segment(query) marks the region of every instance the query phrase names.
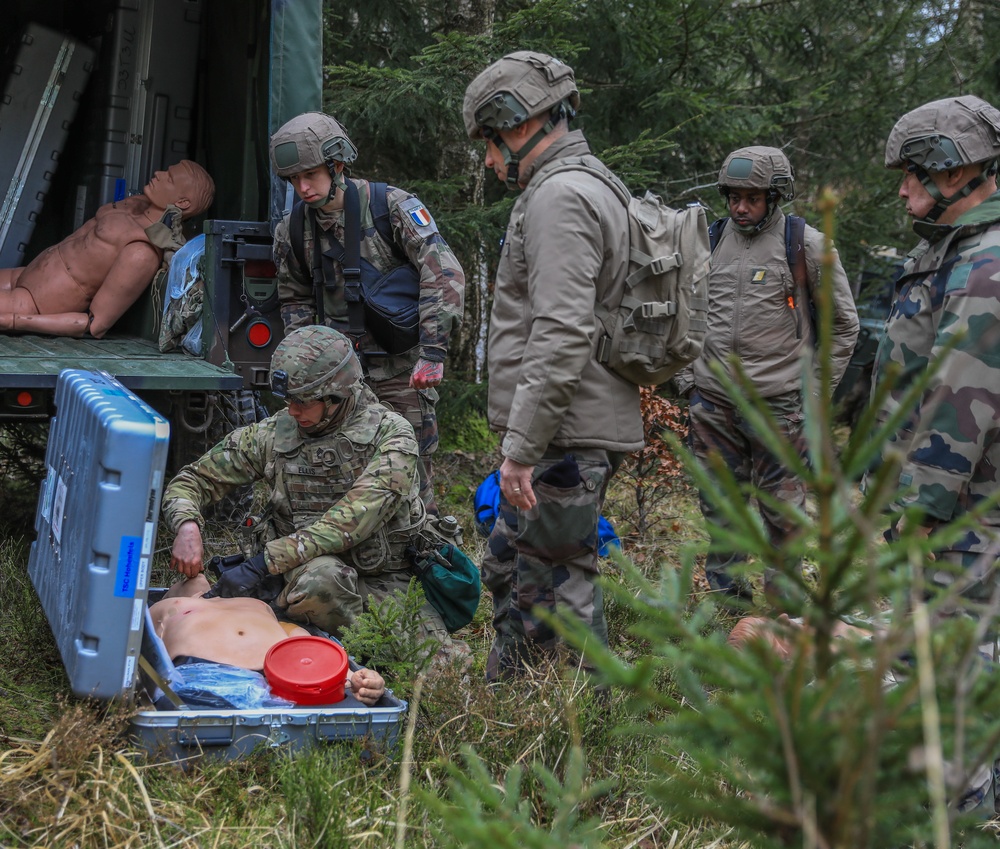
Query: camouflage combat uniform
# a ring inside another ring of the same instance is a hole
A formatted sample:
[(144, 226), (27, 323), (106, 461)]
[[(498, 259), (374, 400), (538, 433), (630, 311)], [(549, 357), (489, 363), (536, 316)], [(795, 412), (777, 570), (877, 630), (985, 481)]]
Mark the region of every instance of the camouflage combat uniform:
[[(760, 231), (747, 235), (727, 225), (711, 259), (708, 330), (701, 357), (674, 379), (683, 393), (691, 389), (689, 443), (694, 454), (703, 460), (712, 452), (718, 452), (738, 482), (751, 483), (760, 491), (803, 511), (806, 497), (804, 483), (779, 462), (729, 398), (725, 387), (710, 366), (738, 355), (745, 373), (768, 405), (784, 438), (804, 457), (806, 447), (803, 430), (801, 357), (810, 335), (806, 298), (796, 295), (796, 285), (786, 257), (784, 213), (777, 206)], [(840, 380), (850, 360), (860, 327), (848, 280), (834, 250), (832, 283), (833, 323), (832, 366), (834, 385)], [(712, 533), (714, 547), (706, 554), (705, 573), (712, 588), (746, 590), (745, 584), (732, 576), (731, 568), (745, 559), (741, 553), (719, 550), (717, 534)], [(821, 280), (824, 237), (808, 224), (803, 237), (808, 284), (812, 292)], [(772, 543), (778, 548), (794, 527), (783, 513), (762, 498), (757, 505)], [(702, 512), (709, 527), (725, 525), (724, 516), (704, 491), (701, 495)], [(797, 308), (788, 306), (791, 297)]]
[[(386, 357), (366, 357), (364, 343), (360, 351), (369, 383), (384, 404), (407, 419), (416, 433), (421, 457), (420, 477), (421, 495), (429, 510), (436, 512), (433, 488), (432, 457), (438, 446), (438, 426), (434, 408), (439, 396), (436, 389), (417, 390), (409, 387), (409, 377), (418, 358), (437, 363), (445, 362), (450, 338), (463, 320), (465, 275), (456, 257), (441, 235), (421, 200), (401, 189), (390, 187), (387, 194), (391, 228), (398, 245), (420, 273), (419, 345), (404, 354)], [(310, 270), (301, 268), (291, 247), (288, 215), (275, 229), (274, 256), (278, 272), (278, 290), (285, 333), (317, 322), (315, 293)], [(370, 183), (362, 179), (351, 179), (358, 190), (361, 213), (361, 256), (382, 272), (402, 265), (402, 260), (379, 235), (374, 227), (369, 200)], [(349, 327), (342, 266), (335, 262), (336, 286), (326, 288), (324, 296), (325, 324), (347, 334)], [(328, 249), (330, 236), (344, 244), (344, 210), (317, 212), (323, 250)], [(313, 257), (312, 229), (306, 217), (303, 257)]]
[[(944, 355), (932, 382), (902, 427), (882, 450), (883, 459), (891, 453), (901, 458), (899, 505), (919, 505), (926, 513), (925, 524), (932, 527), (955, 520), (995, 492), (1000, 484), (1000, 273), (1000, 193), (996, 193), (961, 216), (950, 228), (938, 226), (944, 235), (932, 243), (923, 240), (911, 253), (896, 286), (896, 295), (877, 354), (875, 365), (876, 384), (885, 380), (890, 367), (902, 367), (903, 375), (886, 396), (878, 418), (883, 421), (900, 407), (909, 380)], [(988, 510), (977, 528), (968, 532), (950, 548), (936, 553), (939, 560), (964, 569), (975, 568), (976, 583), (969, 590), (970, 597), (985, 598), (993, 587), (1000, 508)], [(950, 576), (939, 569), (934, 580), (948, 584)], [(945, 347), (961, 334), (957, 347), (945, 354)]]
[[(174, 534), (185, 520), (202, 521), (202, 510), (236, 487), (263, 480), (269, 489), (270, 537), (264, 546), (267, 571), (284, 577), (284, 587), (276, 602), (292, 620), (315, 624), (336, 636), (372, 602), (379, 603), (392, 593), (405, 593), (412, 576), (405, 551), (425, 525), (425, 511), (418, 494), (416, 441), (406, 421), (379, 404), (371, 390), (357, 383), (357, 392), (344, 402), (344, 414), (320, 435), (305, 436), (287, 410), (232, 433), (202, 458), (183, 468), (167, 486), (163, 500), (163, 519)], [(451, 641), (438, 612), (425, 603), (423, 631), (447, 646)]]
[[(532, 485), (538, 504), (528, 512), (515, 509), (502, 496), (499, 516), (482, 563), (483, 580), (493, 595), (495, 637), (486, 668), (489, 680), (514, 674), (524, 662), (555, 657), (561, 642), (533, 609), (566, 611), (586, 624), (602, 644), (608, 641), (598, 577), (597, 526), (608, 484), (624, 453), (642, 447), (643, 438), (638, 389), (598, 363), (593, 352), (598, 325), (594, 312), (595, 301), (614, 307), (621, 299), (628, 258), (628, 223), (622, 202), (601, 179), (583, 171), (565, 171), (527, 189), (514, 204), (497, 273), (489, 341), (489, 418), (491, 427), (503, 434), (502, 453), (516, 462), (535, 466)], [(590, 153), (581, 132), (569, 132), (540, 154), (537, 160), (521, 172), (524, 180), (540, 174), (547, 164)]]

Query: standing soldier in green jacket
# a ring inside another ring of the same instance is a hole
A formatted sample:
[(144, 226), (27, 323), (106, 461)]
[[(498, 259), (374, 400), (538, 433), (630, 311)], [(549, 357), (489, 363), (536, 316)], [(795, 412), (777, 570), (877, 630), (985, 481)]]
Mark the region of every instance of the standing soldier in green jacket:
[(591, 153), (581, 132), (568, 129), (580, 101), (572, 68), (549, 55), (522, 50), (504, 57), (483, 71), (467, 88), (462, 115), (470, 139), (486, 142), (486, 164), (510, 189), (526, 189), (514, 204), (497, 272), (488, 344), (490, 426), (502, 434), (501, 505), (481, 571), (493, 597), (495, 638), (487, 663), (487, 680), (509, 677), (539, 663), (557, 661), (565, 648), (535, 610), (567, 612), (584, 623), (599, 643), (608, 644), (598, 572), (598, 521), (609, 480), (626, 453), (644, 444), (638, 389), (596, 361), (597, 304), (611, 310), (621, 301), (629, 256), (629, 229), (625, 206), (605, 181), (584, 170), (565, 170), (546, 179), (545, 172), (571, 157), (584, 157), (592, 167), (607, 170)]
[[(360, 257), (383, 273), (409, 262), (419, 273), (419, 341), (413, 348), (391, 355), (382, 355), (370, 333), (356, 343), (365, 374), (380, 401), (410, 421), (420, 446), (421, 495), (429, 512), (437, 514), (431, 462), (439, 441), (435, 409), (450, 339), (463, 320), (465, 275), (456, 257), (440, 233), (431, 215), (420, 199), (400, 188), (386, 187), (385, 198), (393, 241), (387, 242), (376, 228), (371, 208), (382, 200), (371, 196), (372, 182), (350, 177), (348, 169), (359, 154), (344, 129), (332, 116), (314, 111), (297, 116), (281, 127), (270, 139), (270, 154), (275, 173), (289, 181), (306, 209), (303, 242), (298, 253), (293, 247), (288, 214), (275, 230), (274, 247), (282, 318), (287, 332), (316, 323), (321, 314), (324, 323), (346, 334), (350, 329), (342, 262), (326, 254), (344, 243), (345, 197), (349, 182), (357, 191), (360, 207)], [(322, 303), (318, 305), (311, 267), (316, 233), (319, 237), (324, 279)]]
[[(882, 452), (882, 459), (900, 458), (898, 507), (918, 510), (919, 533), (931, 535), (938, 526), (956, 520), (993, 495), (1000, 484), (1000, 195), (997, 191), (997, 171), (1000, 154), (1000, 111), (976, 96), (960, 96), (928, 102), (899, 118), (886, 143), (885, 166), (902, 171), (899, 193), (921, 242), (911, 251), (896, 284), (896, 295), (877, 354), (874, 371), (876, 384), (885, 382), (891, 369), (902, 370), (881, 404), (880, 422), (899, 410), (910, 381), (933, 363), (938, 367), (928, 386)], [(941, 586), (962, 579), (966, 597), (986, 601), (994, 589), (1000, 526), (1000, 508), (992, 506), (961, 539), (938, 549), (930, 579)], [(888, 535), (897, 536), (898, 525)]]

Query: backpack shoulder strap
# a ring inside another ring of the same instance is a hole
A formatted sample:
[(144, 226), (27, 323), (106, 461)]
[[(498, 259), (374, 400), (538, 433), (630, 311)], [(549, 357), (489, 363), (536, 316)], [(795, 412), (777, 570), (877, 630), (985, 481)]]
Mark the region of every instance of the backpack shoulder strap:
[(729, 219), (726, 217), (714, 220), (708, 229), (710, 245), (710, 251), (713, 252), (722, 236)]
[(289, 233), (291, 248), (301, 270), (308, 275), (310, 267), (305, 261), (304, 240), (305, 217), (306, 205), (299, 199), (292, 207), (289, 220)]
[(814, 343), (818, 338), (816, 307), (809, 284), (804, 239), (806, 223), (803, 217), (792, 215), (786, 215), (785, 226), (785, 236), (786, 258), (792, 277), (797, 289), (804, 294), (810, 326), (811, 337)]
[(409, 262), (409, 258), (397, 243), (393, 235), (388, 202), (388, 194), (391, 188), (384, 182), (369, 181), (369, 205), (375, 229), (384, 242), (391, 248), (395, 256), (405, 262)]
[(808, 275), (804, 244), (804, 236), (806, 223), (804, 218), (793, 215), (786, 215), (785, 224), (785, 235), (786, 257), (787, 262), (796, 284), (805, 287), (808, 292)]

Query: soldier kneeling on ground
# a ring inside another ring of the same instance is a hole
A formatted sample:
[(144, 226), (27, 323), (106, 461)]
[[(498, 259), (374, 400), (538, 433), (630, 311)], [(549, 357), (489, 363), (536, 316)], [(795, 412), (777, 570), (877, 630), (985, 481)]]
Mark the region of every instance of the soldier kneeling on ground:
[[(189, 578), (204, 572), (203, 510), (236, 488), (260, 481), (267, 487), (266, 517), (257, 554), (224, 570), (209, 594), (225, 598), (250, 596), (269, 601), (283, 619), (317, 627), (338, 638), (369, 606), (406, 593), (413, 574), (407, 548), (425, 548), (435, 540), (434, 519), (428, 517), (419, 495), (418, 448), (411, 425), (382, 405), (362, 380), (362, 369), (348, 339), (331, 327), (311, 326), (291, 332), (277, 347), (270, 363), (273, 394), (289, 406), (265, 420), (235, 431), (198, 460), (182, 468), (164, 490), (163, 518), (175, 536), (170, 566)], [(468, 646), (450, 637), (439, 612), (426, 602), (415, 630), (419, 639), (433, 638), (439, 645), (438, 658), (468, 657)]]

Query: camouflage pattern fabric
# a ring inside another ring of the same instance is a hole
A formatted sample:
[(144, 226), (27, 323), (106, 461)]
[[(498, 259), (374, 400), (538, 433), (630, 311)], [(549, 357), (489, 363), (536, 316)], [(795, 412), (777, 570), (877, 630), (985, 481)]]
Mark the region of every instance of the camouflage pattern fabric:
[[(883, 458), (890, 452), (902, 457), (899, 506), (917, 505), (925, 511), (924, 523), (932, 527), (955, 519), (995, 492), (1000, 482), (1000, 332), (1000, 192), (964, 214), (952, 227), (938, 226), (940, 237), (932, 243), (922, 242), (911, 253), (896, 286), (896, 295), (877, 354), (874, 370), (876, 384), (885, 382), (890, 367), (902, 367), (902, 378), (893, 386), (878, 415), (881, 421), (898, 408), (910, 379), (941, 358), (945, 345), (959, 337), (957, 347), (945, 356), (929, 387), (902, 427), (882, 449)], [(996, 554), (992, 549), (1000, 529), (1000, 507), (989, 511), (978, 528), (965, 535), (952, 549), (938, 552), (938, 580), (947, 583), (946, 563), (957, 573), (975, 566), (977, 582), (969, 595), (986, 597), (995, 580)]]
[(409, 386), (409, 372), (386, 380), (372, 383), (372, 388), (383, 405), (405, 418), (413, 428), (417, 441), (420, 455), (419, 472), (419, 487), (420, 495), (429, 513), (436, 515), (438, 511), (433, 484), (433, 456), (439, 445), (439, 431), (435, 411), (435, 405), (439, 397), (436, 389), (417, 390)]
[(400, 417), (384, 409), (368, 388), (360, 386), (356, 395), (344, 402), (344, 417), (319, 436), (304, 436), (286, 410), (258, 423), (235, 431), (203, 457), (182, 469), (165, 489), (163, 515), (173, 531), (186, 519), (197, 519), (204, 508), (239, 486), (263, 479), (269, 488), (270, 518), (277, 536), (265, 545), (269, 570), (278, 575), (321, 554), (342, 553), (364, 574), (407, 568), (401, 553), (423, 521), (424, 511), (417, 494), (417, 448), (411, 427)]
[[(703, 461), (713, 452), (719, 454), (738, 482), (751, 484), (755, 490), (804, 511), (806, 502), (805, 486), (801, 480), (780, 464), (734, 406), (729, 403), (694, 390), (690, 399), (689, 445), (696, 457)], [(724, 517), (704, 491), (700, 495), (702, 513), (709, 528), (711, 544), (705, 563), (706, 578), (713, 589), (749, 595), (749, 588), (743, 579), (732, 575), (732, 568), (746, 559), (742, 553), (725, 550), (716, 528), (726, 524)], [(769, 398), (767, 402), (784, 438), (804, 457), (806, 451), (800, 393), (796, 392)], [(760, 499), (758, 508), (771, 542), (778, 550), (795, 527), (765, 500)]]
[[(465, 274), (460, 264), (424, 207), (410, 194), (399, 188), (390, 188), (387, 195), (392, 230), (397, 243), (421, 274), (419, 344), (413, 350), (397, 356), (369, 358), (365, 361), (366, 372), (375, 383), (404, 373), (409, 373), (419, 357), (434, 362), (445, 361), (450, 338), (460, 325), (464, 312)], [(301, 268), (292, 250), (287, 215), (275, 230), (274, 259), (277, 267), (279, 299), (286, 333), (316, 322), (315, 292), (310, 269)], [(361, 256), (381, 271), (388, 271), (402, 264), (400, 259), (375, 231), (370, 206), (370, 183), (355, 178), (361, 209)], [(326, 289), (324, 309), (327, 325), (346, 333), (349, 326), (342, 269), (338, 262), (335, 266), (337, 286)], [(319, 214), (321, 247), (327, 250), (330, 235), (342, 244), (344, 237), (344, 210)], [(307, 225), (303, 256), (310, 259), (313, 255), (312, 233)], [(419, 223), (425, 214), (427, 223)]]
[(537, 612), (562, 610), (583, 621), (603, 646), (608, 640), (601, 587), (598, 582), (599, 569), (597, 528), (608, 483), (621, 456), (610, 457), (607, 452), (592, 449), (576, 452), (570, 467), (578, 468), (579, 480), (571, 486), (558, 485), (570, 482), (563, 473), (556, 481), (552, 469), (566, 469), (563, 453), (547, 452), (536, 468), (532, 484), (538, 504), (528, 512), (516, 510), (501, 496), (500, 510), (481, 565), (482, 580), (493, 596), (495, 638), (487, 660), (486, 678), (488, 682), (513, 677), (538, 664), (566, 660), (571, 663), (579, 662)]

